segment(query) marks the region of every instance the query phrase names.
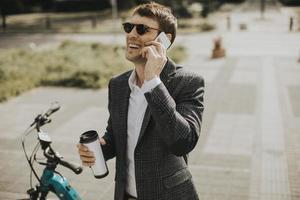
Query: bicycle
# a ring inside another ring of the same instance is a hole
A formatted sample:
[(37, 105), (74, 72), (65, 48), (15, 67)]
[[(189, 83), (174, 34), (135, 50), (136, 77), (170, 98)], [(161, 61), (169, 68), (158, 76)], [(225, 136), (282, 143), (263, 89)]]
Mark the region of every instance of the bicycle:
[[(72, 187), (70, 185), (67, 179), (61, 174), (55, 170), (58, 165), (60, 165), (72, 170), (76, 174), (80, 174), (82, 171), (82, 167), (75, 164), (70, 163), (62, 159), (63, 157), (51, 147), (51, 139), (48, 134), (42, 131), (41, 128), (42, 126), (51, 122), (50, 115), (60, 109), (58, 102), (54, 102), (50, 108), (44, 113), (36, 116), (33, 123), (27, 128), (22, 137), (22, 146), (28, 163), (30, 167), (30, 189), (26, 191), (29, 196), (29, 200), (45, 200), (50, 192), (54, 193), (60, 200), (82, 200), (77, 191)], [(28, 135), (35, 130), (36, 130), (38, 134), (38, 141), (31, 154), (29, 158), (25, 148), (25, 140)], [(36, 162), (41, 165), (45, 166), (45, 167), (40, 178), (32, 165)], [(43, 154), (46, 159), (46, 162), (39, 162), (36, 155), (40, 147), (43, 151)], [(39, 183), (34, 188), (32, 185), (32, 172)]]

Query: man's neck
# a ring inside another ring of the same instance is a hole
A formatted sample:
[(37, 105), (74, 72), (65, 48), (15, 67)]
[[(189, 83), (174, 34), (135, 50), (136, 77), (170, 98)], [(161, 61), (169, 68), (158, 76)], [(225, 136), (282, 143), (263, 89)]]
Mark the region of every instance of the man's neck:
[(138, 87), (142, 87), (143, 84), (145, 79), (144, 77), (144, 73), (145, 65), (143, 64), (135, 64), (136, 78), (136, 83)]

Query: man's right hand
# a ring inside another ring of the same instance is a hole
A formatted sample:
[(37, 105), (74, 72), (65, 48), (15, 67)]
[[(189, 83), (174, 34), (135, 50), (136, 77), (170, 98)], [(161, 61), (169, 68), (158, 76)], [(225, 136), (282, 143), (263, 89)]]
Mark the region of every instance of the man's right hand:
[(78, 143), (77, 146), (81, 161), (82, 161), (83, 166), (87, 166), (90, 167), (94, 165), (95, 163), (95, 158), (93, 152), (90, 151), (85, 145)]
[[(87, 166), (90, 167), (94, 165), (95, 163), (95, 158), (93, 152), (89, 150), (86, 146), (80, 143), (78, 143), (77, 146), (81, 161), (82, 161), (83, 166)], [(99, 141), (101, 145), (105, 145), (106, 143), (104, 139), (102, 138), (101, 137)]]

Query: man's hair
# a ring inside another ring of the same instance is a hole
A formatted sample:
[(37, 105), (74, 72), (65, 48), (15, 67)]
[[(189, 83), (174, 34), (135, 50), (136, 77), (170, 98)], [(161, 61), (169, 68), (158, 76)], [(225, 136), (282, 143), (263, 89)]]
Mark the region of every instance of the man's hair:
[(165, 33), (169, 33), (172, 35), (171, 39), (171, 43), (173, 43), (175, 39), (176, 35), (177, 25), (177, 20), (172, 13), (171, 9), (155, 2), (151, 2), (143, 4), (142, 4), (135, 8), (133, 12), (133, 15), (137, 14), (143, 17), (147, 17), (152, 19), (158, 22), (159, 26), (159, 29), (165, 32)]

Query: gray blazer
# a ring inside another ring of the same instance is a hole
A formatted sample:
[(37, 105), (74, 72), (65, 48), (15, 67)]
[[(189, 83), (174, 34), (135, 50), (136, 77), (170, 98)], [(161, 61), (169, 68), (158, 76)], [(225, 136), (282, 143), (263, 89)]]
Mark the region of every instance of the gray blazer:
[[(191, 174), (183, 157), (193, 150), (198, 140), (200, 133), (203, 109), (204, 80), (198, 75), (184, 71), (181, 67), (177, 66), (169, 59), (160, 76), (162, 83), (153, 89), (151, 92), (145, 93), (145, 97), (148, 103), (136, 148), (134, 153), (135, 159), (135, 170), (138, 199), (143, 200), (194, 200), (199, 199), (193, 183)], [(109, 84), (109, 101), (108, 108), (110, 116), (104, 138), (107, 144), (102, 147), (106, 160), (116, 157), (115, 192), (115, 200), (123, 200), (127, 177), (126, 173), (127, 161), (126, 151), (127, 145), (127, 119), (130, 90), (128, 82), (132, 70), (116, 77), (112, 78)]]

